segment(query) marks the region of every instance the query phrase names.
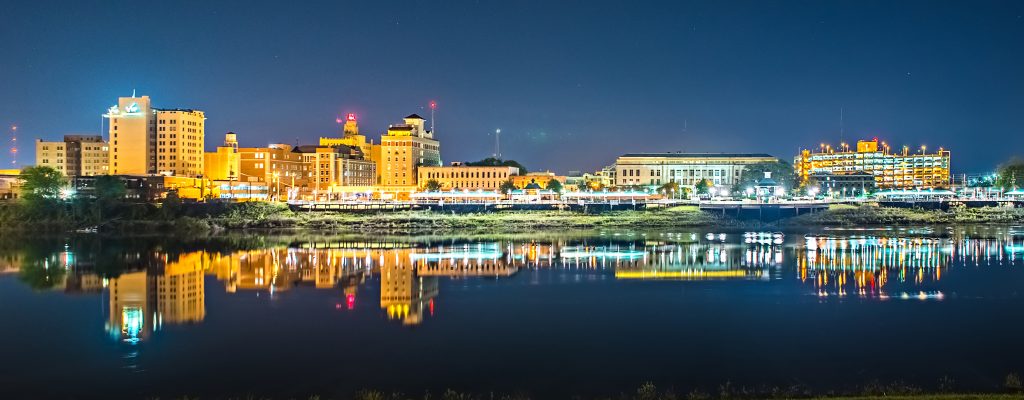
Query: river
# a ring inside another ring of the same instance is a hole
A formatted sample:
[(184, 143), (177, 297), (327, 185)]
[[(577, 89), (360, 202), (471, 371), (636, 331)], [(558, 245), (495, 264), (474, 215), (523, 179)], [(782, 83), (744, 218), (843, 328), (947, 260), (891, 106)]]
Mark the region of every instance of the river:
[(632, 392), (644, 381), (678, 389), (716, 392), (722, 384), (755, 387), (806, 387), (821, 393), (894, 380), (932, 390), (944, 382), (962, 390), (999, 390), (1007, 374), (1024, 372), (1024, 346), (1019, 345), (1024, 307), (1024, 227), (816, 229), (784, 232), (691, 230), (566, 232), (464, 237), (434, 236), (402, 237), (240, 234), (213, 238), (71, 236), (30, 238), (0, 237), (0, 394), (5, 398), (136, 398), (186, 396), (334, 396), (370, 389), (418, 394), (449, 389), (478, 393), (525, 393), (537, 397), (590, 396)]

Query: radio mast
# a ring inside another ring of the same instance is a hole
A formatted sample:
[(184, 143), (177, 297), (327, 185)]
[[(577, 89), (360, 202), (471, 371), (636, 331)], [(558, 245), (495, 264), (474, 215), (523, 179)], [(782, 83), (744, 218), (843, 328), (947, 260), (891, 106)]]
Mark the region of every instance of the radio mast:
[(12, 169), (17, 169), (17, 165), (18, 161), (17, 156), (18, 151), (17, 144), (17, 131), (18, 127), (12, 124), (10, 132), (10, 147), (9, 151), (11, 156), (11, 165)]

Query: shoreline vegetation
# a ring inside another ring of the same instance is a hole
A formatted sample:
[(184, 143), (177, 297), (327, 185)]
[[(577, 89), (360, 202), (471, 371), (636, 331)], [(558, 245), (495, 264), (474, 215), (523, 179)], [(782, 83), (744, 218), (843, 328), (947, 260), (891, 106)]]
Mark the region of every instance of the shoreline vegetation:
[[(521, 391), (508, 393), (459, 391), (450, 389), (437, 392), (426, 391), (419, 394), (410, 394), (397, 391), (386, 391), (367, 389), (341, 394), (321, 395), (256, 396), (249, 394), (244, 396), (208, 397), (204, 398), (273, 400), (278, 398), (320, 400), (337, 399), (360, 400), (530, 400), (538, 398), (563, 398), (577, 400), (700, 400), (808, 399), (849, 400), (885, 399), (910, 400), (1000, 400), (1019, 399), (1024, 398), (1018, 375), (1010, 373), (1001, 388), (992, 391), (978, 392), (962, 392), (951, 390), (955, 383), (948, 377), (941, 379), (937, 389), (928, 390), (900, 381), (885, 384), (875, 381), (858, 387), (839, 390), (818, 391), (802, 385), (783, 387), (760, 386), (756, 387), (742, 386), (727, 382), (709, 390), (700, 389), (682, 390), (673, 386), (660, 387), (650, 382), (644, 383), (632, 391), (615, 394), (590, 395), (537, 396)], [(199, 397), (186, 396), (179, 399), (198, 399)]]
[(89, 204), (53, 204), (44, 206), (13, 203), (0, 205), (0, 232), (71, 232), (84, 229), (105, 233), (176, 232), (195, 233), (246, 230), (304, 231), (331, 233), (417, 234), (444, 233), (472, 234), (479, 233), (509, 233), (578, 230), (621, 229), (720, 228), (782, 229), (794, 227), (998, 224), (1024, 223), (1024, 209), (988, 207), (952, 209), (948, 211), (881, 207), (872, 204), (856, 205), (832, 205), (829, 210), (770, 222), (744, 220), (702, 211), (695, 206), (678, 206), (664, 209), (631, 211), (614, 211), (592, 214), (564, 211), (503, 211), (461, 214), (430, 211), (362, 212), (293, 212), (284, 205), (269, 203), (186, 203), (171, 201), (159, 206), (145, 203)]

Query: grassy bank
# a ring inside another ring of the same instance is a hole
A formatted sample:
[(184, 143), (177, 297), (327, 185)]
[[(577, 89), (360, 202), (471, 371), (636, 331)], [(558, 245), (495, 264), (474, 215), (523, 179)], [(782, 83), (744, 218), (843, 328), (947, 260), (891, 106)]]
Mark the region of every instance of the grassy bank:
[(853, 226), (876, 225), (949, 225), (972, 224), (1009, 224), (1024, 223), (1024, 209), (987, 207), (979, 208), (958, 208), (947, 211), (939, 210), (929, 210), (909, 208), (896, 208), (880, 207), (876, 205), (866, 204), (857, 206), (851, 205), (833, 205), (827, 211), (795, 217), (779, 222), (784, 225), (799, 226)]
[(466, 234), (499, 232), (512, 233), (519, 232), (581, 230), (612, 228), (654, 228), (710, 226), (725, 224), (738, 226), (741, 222), (715, 215), (701, 212), (694, 207), (679, 207), (654, 211), (622, 211), (599, 214), (584, 214), (567, 211), (505, 211), (486, 213), (472, 213), (456, 214), (425, 211), (410, 211), (362, 214), (348, 213), (300, 213), (284, 212), (265, 218), (258, 219), (231, 217), (215, 217), (208, 221), (216, 227), (227, 229), (266, 229), (295, 228), (328, 231), (411, 233), (456, 232)]
[(902, 226), (1024, 223), (1024, 209), (995, 208), (955, 209), (950, 211), (894, 208), (885, 208), (872, 205), (835, 205), (826, 211), (772, 222), (744, 221), (717, 214), (703, 212), (692, 205), (646, 211), (619, 211), (596, 214), (586, 214), (567, 211), (505, 211), (459, 214), (425, 211), (377, 212), (356, 213), (348, 212), (292, 212), (285, 205), (265, 203), (187, 203), (161, 207), (150, 205), (116, 205), (99, 212), (73, 205), (53, 206), (42, 211), (21, 205), (11, 204), (0, 206), (0, 232), (48, 231), (61, 232), (97, 226), (101, 231), (115, 233), (163, 232), (214, 232), (251, 229), (288, 231), (303, 230), (331, 233), (452, 234), (512, 233), (577, 230), (617, 229), (652, 230), (693, 227), (740, 228), (768, 228), (822, 226)]

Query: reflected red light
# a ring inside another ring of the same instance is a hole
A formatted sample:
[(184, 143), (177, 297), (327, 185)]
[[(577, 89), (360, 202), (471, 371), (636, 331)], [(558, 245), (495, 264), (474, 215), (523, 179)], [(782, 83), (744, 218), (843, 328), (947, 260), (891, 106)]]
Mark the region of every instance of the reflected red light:
[(348, 310), (353, 310), (355, 305), (355, 298), (354, 294), (350, 294), (346, 295), (346, 301)]
[(432, 317), (434, 314), (434, 302), (432, 298), (429, 302), (429, 312)]

